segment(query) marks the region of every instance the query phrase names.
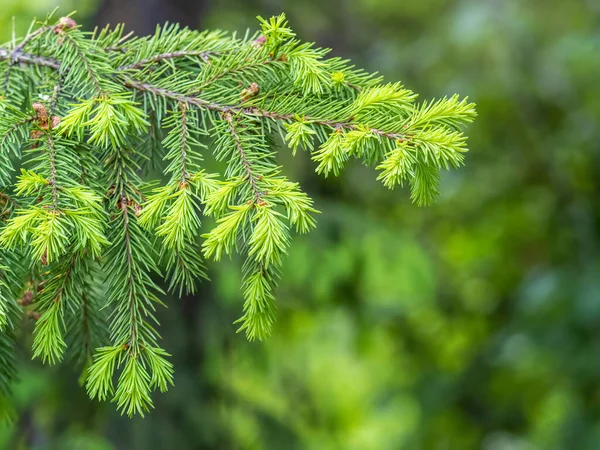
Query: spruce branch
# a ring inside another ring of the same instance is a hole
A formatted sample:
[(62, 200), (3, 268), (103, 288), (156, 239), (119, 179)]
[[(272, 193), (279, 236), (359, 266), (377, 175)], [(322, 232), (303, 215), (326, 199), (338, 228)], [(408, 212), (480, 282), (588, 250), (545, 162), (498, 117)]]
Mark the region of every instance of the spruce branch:
[[(266, 339), (274, 330), (277, 306), (275, 296), (281, 270), (294, 233), (307, 233), (315, 227), (318, 212), (311, 197), (296, 183), (283, 176), (276, 159), (277, 134), (295, 155), (298, 149), (309, 151), (319, 175), (338, 175), (353, 158), (379, 171), (377, 177), (387, 188), (408, 185), (411, 199), (418, 205), (430, 204), (437, 195), (441, 171), (462, 166), (467, 148), (463, 127), (475, 119), (474, 104), (456, 95), (418, 103), (416, 94), (399, 83), (388, 83), (297, 37), (283, 15), (259, 20), (260, 31), (240, 37), (220, 31), (199, 32), (173, 24), (159, 27), (152, 36), (140, 37), (125, 33), (123, 24), (87, 33), (70, 17), (35, 22), (22, 40), (0, 47), (0, 79), (4, 79), (0, 100), (0, 252), (4, 261), (0, 271), (0, 415), (14, 377), (13, 330), (18, 327), (21, 307), (35, 320), (33, 354), (50, 364), (69, 359), (83, 365), (82, 379), (91, 398), (114, 401), (121, 413), (145, 415), (153, 406), (152, 391), (165, 391), (173, 382), (173, 369), (167, 351), (161, 347), (156, 308), (164, 304), (165, 293), (156, 281), (162, 278), (169, 294), (191, 293), (207, 275), (204, 258), (219, 261), (225, 254), (241, 256), (242, 315), (236, 323), (249, 340)], [(222, 173), (208, 173), (204, 160), (208, 155), (223, 165)], [(158, 182), (149, 179), (156, 168), (164, 174)], [(203, 215), (214, 218), (214, 226), (205, 225)]]

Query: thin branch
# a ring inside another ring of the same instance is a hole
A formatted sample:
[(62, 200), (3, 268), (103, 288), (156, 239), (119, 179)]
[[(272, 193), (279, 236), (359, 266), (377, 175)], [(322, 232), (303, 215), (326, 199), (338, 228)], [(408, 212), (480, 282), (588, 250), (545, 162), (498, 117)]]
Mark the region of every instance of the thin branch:
[(0, 60), (7, 60), (14, 64), (21, 63), (32, 65), (36, 65), (51, 68), (57, 71), (60, 67), (60, 63), (52, 58), (26, 53), (19, 52), (17, 53), (11, 52), (5, 48), (0, 48)]
[(58, 194), (58, 190), (56, 180), (55, 150), (54, 143), (51, 133), (47, 133), (47, 139), (49, 151), (50, 175), (49, 183), (52, 189), (52, 196), (54, 209), (58, 211), (58, 200), (57, 198)]
[(13, 54), (17, 54), (21, 53), (24, 47), (32, 40), (38, 36), (44, 33), (53, 29), (53, 27), (49, 26), (45, 26), (38, 29), (32, 33), (28, 35), (14, 48), (12, 52)]
[(170, 90), (132, 79), (130, 79), (124, 82), (125, 87), (131, 88), (136, 90), (148, 92), (155, 95), (180, 102), (189, 104), (215, 111), (221, 112), (234, 111), (234, 107), (226, 107), (217, 103), (204, 100), (200, 98), (181, 94)]
[(249, 181), (256, 201), (258, 202), (261, 198), (262, 194), (257, 185), (258, 178), (255, 174), (251, 167), (251, 164), (244, 149), (239, 136), (235, 128), (233, 115), (229, 112), (224, 114), (225, 121), (227, 121), (230, 133), (231, 133), (240, 156), (244, 170)]
[(130, 330), (130, 341), (127, 343), (131, 353), (135, 353), (137, 350), (137, 309), (135, 303), (135, 288), (136, 282), (134, 272), (134, 265), (131, 246), (131, 234), (129, 224), (128, 198), (124, 190), (121, 195), (121, 201), (120, 205), (123, 212), (123, 222), (125, 245), (125, 252), (128, 268), (128, 290), (127, 292), (129, 304), (129, 311), (131, 319)]
[(181, 183), (185, 183), (188, 175), (186, 165), (187, 155), (186, 150), (188, 133), (187, 122), (187, 103), (180, 103), (181, 113), (182, 126), (181, 137)]
[(89, 302), (86, 293), (82, 291), (82, 320), (83, 324), (82, 328), (83, 338), (83, 345), (84, 353), (86, 360), (90, 358), (91, 354), (91, 337), (89, 321)]
[(53, 297), (53, 302), (56, 303), (60, 302), (66, 285), (68, 282), (70, 276), (74, 269), (77, 257), (77, 252), (75, 252), (72, 257), (69, 265), (67, 270), (64, 275), (63, 280), (60, 287), (56, 293)]
[(102, 92), (98, 79), (94, 71), (90, 67), (87, 59), (77, 44), (68, 34), (64, 34), (64, 38), (70, 42), (73, 46), (79, 57), (84, 65), (86, 71), (90, 77), (98, 93)]
[(36, 57), (23, 54), (23, 48), (34, 39), (44, 33), (52, 29), (52, 27), (44, 26), (29, 34), (17, 45), (10, 51), (7, 49), (0, 49), (0, 59), (5, 59), (9, 61), (9, 66), (5, 77), (3, 89), (5, 93), (7, 92), (12, 71), (12, 65), (21, 62), (30, 63), (42, 66), (53, 63), (42, 59), (36, 61)]
[(49, 104), (50, 108), (50, 112), (51, 112), (55, 109), (58, 99), (58, 98), (62, 91), (63, 87), (64, 78), (64, 74), (62, 68), (63, 67), (59, 67), (58, 72), (58, 78), (57, 83), (54, 87), (53, 94), (50, 100)]
[[(296, 114), (287, 114), (270, 111), (256, 107), (244, 107), (236, 105), (223, 105), (218, 103), (205, 100), (194, 96), (182, 94), (135, 80), (129, 80), (124, 83), (126, 87), (146, 92), (169, 99), (194, 105), (203, 108), (223, 113), (242, 114), (247, 116), (260, 117), (266, 117), (275, 120), (295, 120)], [(355, 130), (359, 127), (349, 121), (323, 120), (305, 115), (304, 120), (308, 121), (317, 125), (328, 126), (335, 129)], [(392, 132), (371, 128), (371, 132), (382, 137), (397, 140), (405, 140), (405, 135), (401, 133)]]

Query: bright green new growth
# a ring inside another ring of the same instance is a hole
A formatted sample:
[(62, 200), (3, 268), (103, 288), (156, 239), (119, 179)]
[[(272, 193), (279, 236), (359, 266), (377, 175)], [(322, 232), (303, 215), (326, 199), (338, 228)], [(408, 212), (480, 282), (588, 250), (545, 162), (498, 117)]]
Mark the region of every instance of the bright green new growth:
[[(242, 275), (243, 314), (238, 323), (249, 339), (265, 339), (272, 331), (276, 314), (274, 291), (292, 234), (309, 232), (316, 224), (313, 202), (296, 183), (283, 176), (277, 163), (274, 143), (277, 136), (295, 153), (299, 148), (311, 152), (318, 173), (338, 175), (349, 158), (356, 158), (380, 171), (378, 177), (386, 187), (409, 184), (413, 201), (424, 206), (437, 195), (440, 170), (461, 166), (466, 148), (461, 126), (475, 119), (474, 105), (456, 96), (419, 104), (415, 94), (398, 83), (388, 84), (338, 58), (326, 58), (328, 51), (296, 39), (283, 15), (267, 20), (260, 19), (261, 31), (241, 38), (220, 31), (198, 32), (172, 25), (157, 28), (154, 36), (138, 38), (123, 35), (123, 27), (84, 33), (70, 17), (33, 24), (26, 37), (0, 47), (0, 179), (3, 225), (0, 232), (0, 406), (5, 404), (14, 375), (13, 334), (25, 310), (35, 320), (33, 355), (52, 365), (68, 357), (84, 367), (82, 379), (91, 398), (114, 401), (123, 413), (144, 415), (152, 406), (151, 393), (155, 388), (165, 392), (173, 381), (173, 368), (160, 344), (155, 311), (164, 294), (155, 281), (159, 274), (172, 294), (192, 293), (206, 274), (203, 258), (219, 260), (225, 255), (239, 254), (243, 258)], [(208, 173), (202, 159), (213, 157), (225, 168), (222, 174)], [(162, 182), (149, 183), (149, 172), (158, 165), (165, 173)], [(201, 215), (215, 218), (213, 229), (204, 226)]]

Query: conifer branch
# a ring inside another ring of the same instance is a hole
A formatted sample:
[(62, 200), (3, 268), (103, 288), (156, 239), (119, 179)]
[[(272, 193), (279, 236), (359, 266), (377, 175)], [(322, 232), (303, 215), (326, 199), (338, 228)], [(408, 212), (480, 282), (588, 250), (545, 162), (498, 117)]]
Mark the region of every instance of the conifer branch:
[(123, 218), (124, 240), (124, 252), (126, 257), (127, 285), (127, 291), (129, 316), (131, 320), (129, 330), (129, 342), (123, 343), (134, 358), (139, 350), (137, 336), (138, 314), (135, 299), (135, 288), (137, 280), (135, 278), (134, 263), (132, 255), (131, 242), (131, 233), (129, 225), (128, 199), (126, 193), (122, 191), (121, 196), (121, 206)]
[(82, 264), (81, 255), (75, 251), (71, 251), (71, 256), (68, 260), (62, 261), (52, 267), (38, 286), (39, 291), (36, 298), (36, 312), (41, 315), (36, 323), (34, 331), (33, 353), (34, 357), (40, 357), (43, 362), (54, 364), (61, 360), (66, 349), (63, 330), (65, 314), (67, 307), (71, 310), (77, 307), (76, 300), (81, 294), (83, 287), (82, 280), (86, 273), (86, 266)]
[[(409, 185), (411, 199), (418, 205), (430, 204), (438, 193), (440, 172), (463, 165), (467, 148), (463, 127), (475, 119), (474, 104), (455, 96), (417, 103), (416, 95), (399, 83), (384, 83), (381, 78), (353, 67), (348, 61), (328, 57), (328, 51), (297, 39), (284, 15), (260, 20), (260, 31), (242, 38), (220, 32), (199, 32), (174, 25), (159, 27), (151, 37), (133, 37), (120, 26), (84, 33), (71, 17), (46, 20), (14, 45), (0, 47), (0, 75), (5, 82), (0, 93), (0, 202), (4, 223), (0, 230), (0, 252), (15, 270), (0, 269), (0, 402), (5, 398), (14, 375), (11, 337), (3, 331), (17, 326), (18, 308), (8, 299), (30, 286), (30, 269), (41, 264), (45, 266), (35, 310), (34, 355), (51, 364), (60, 360), (66, 352), (83, 362), (86, 389), (91, 398), (114, 401), (121, 413), (143, 415), (153, 406), (152, 391), (166, 391), (173, 382), (173, 368), (160, 342), (155, 311), (164, 293), (155, 280), (160, 276), (171, 295), (193, 292), (207, 273), (203, 258), (220, 259), (235, 252), (242, 256), (242, 317), (236, 322), (249, 340), (264, 340), (273, 332), (276, 316), (275, 291), (293, 233), (307, 233), (316, 226), (314, 202), (297, 184), (282, 176), (275, 157), (275, 137), (278, 133), (294, 154), (299, 148), (310, 152), (319, 175), (339, 175), (351, 157), (379, 170), (377, 178), (388, 188)], [(202, 159), (207, 152), (226, 167), (222, 173), (208, 173)], [(102, 338), (101, 310), (111, 319), (106, 338)], [(163, 170), (164, 181), (150, 182), (150, 168)], [(208, 227), (201, 220), (201, 214), (214, 217), (216, 224)], [(12, 160), (20, 161), (16, 178)], [(101, 264), (101, 278), (93, 269)]]

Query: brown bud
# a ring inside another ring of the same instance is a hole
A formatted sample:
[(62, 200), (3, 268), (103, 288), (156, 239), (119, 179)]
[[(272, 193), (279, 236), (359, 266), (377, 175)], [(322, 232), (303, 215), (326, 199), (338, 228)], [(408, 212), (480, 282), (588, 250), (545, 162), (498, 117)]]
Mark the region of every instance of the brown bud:
[(250, 86), (246, 89), (245, 89), (241, 92), (241, 96), (242, 100), (246, 100), (257, 95), (260, 91), (260, 86), (255, 82), (254, 82), (250, 84)]
[(36, 115), (37, 119), (40, 124), (47, 124), (48, 120), (48, 112), (46, 106), (39, 102), (32, 103), (32, 107), (36, 113)]
[(38, 130), (32, 130), (30, 133), (30, 138), (33, 140), (38, 139), (43, 136), (44, 133), (42, 131)]
[(258, 94), (260, 90), (258, 83), (254, 82), (252, 82), (249, 88), (250, 92), (254, 95)]
[(29, 315), (27, 316), (35, 321), (37, 321), (40, 319), (41, 315), (39, 312), (35, 311), (29, 311), (27, 315)]
[(61, 122), (61, 118), (58, 116), (52, 116), (51, 121), (51, 126), (52, 128), (56, 128), (60, 123)]
[(140, 216), (143, 209), (141, 205), (136, 202), (135, 202), (133, 206), (135, 216), (138, 217)]
[(18, 304), (22, 306), (26, 306), (31, 304), (33, 300), (33, 293), (30, 291), (26, 291), (21, 299), (17, 301)]
[(41, 264), (46, 266), (47, 264), (48, 266), (48, 259), (47, 250), (46, 252), (45, 250), (40, 259)]

